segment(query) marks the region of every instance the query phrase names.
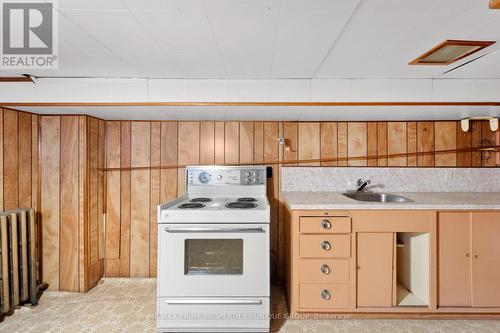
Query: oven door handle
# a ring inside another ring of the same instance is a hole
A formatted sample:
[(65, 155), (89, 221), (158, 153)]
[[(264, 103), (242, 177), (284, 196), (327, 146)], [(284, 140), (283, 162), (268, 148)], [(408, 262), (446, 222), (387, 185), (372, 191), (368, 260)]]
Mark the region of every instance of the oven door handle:
[(262, 228), (173, 228), (165, 227), (164, 230), (169, 233), (262, 233), (266, 231)]
[(164, 302), (169, 305), (262, 305), (262, 300), (234, 299), (168, 299)]

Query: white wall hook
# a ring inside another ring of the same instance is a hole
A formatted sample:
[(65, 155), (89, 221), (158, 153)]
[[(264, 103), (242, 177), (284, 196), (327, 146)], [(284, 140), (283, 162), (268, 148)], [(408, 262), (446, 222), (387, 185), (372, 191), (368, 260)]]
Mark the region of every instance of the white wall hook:
[(473, 120), (489, 120), (490, 124), (490, 130), (494, 132), (498, 130), (499, 128), (499, 120), (498, 118), (490, 117), (471, 117), (473, 118), (468, 118), (461, 120), (461, 127), (462, 131), (467, 132), (469, 131), (470, 127), (470, 121)]

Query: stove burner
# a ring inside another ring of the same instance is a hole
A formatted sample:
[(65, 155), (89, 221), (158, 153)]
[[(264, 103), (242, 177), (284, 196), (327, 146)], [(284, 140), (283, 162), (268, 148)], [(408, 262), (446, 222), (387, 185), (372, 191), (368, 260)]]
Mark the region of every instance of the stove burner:
[(194, 198), (190, 200), (190, 202), (195, 203), (208, 202), (212, 201), (212, 199), (203, 197), (198, 197), (200, 198)]
[(201, 203), (185, 203), (180, 205), (179, 204), (178, 208), (183, 209), (188, 209), (201, 208), (205, 207), (205, 205)]
[(253, 202), (257, 201), (257, 199), (250, 197), (242, 197), (244, 198), (240, 198), (236, 201), (243, 202)]
[(246, 209), (256, 208), (257, 206), (257, 204), (250, 202), (244, 202), (238, 201), (236, 202), (231, 202), (227, 204), (226, 205), (227, 208)]

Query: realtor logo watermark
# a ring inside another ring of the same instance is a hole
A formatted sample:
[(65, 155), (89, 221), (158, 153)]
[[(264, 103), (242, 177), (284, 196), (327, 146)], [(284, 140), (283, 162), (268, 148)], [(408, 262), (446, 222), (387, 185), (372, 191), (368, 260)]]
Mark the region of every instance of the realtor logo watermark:
[(0, 69), (4, 70), (45, 69), (56, 69), (58, 65), (58, 52), (57, 15), (55, 11), (55, 1), (33, 0), (25, 1), (1, 0), (1, 36)]

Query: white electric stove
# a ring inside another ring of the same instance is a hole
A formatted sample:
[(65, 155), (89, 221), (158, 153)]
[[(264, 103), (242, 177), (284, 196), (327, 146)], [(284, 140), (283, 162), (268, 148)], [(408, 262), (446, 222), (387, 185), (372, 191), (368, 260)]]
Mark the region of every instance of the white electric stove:
[(157, 332), (269, 332), (270, 294), (269, 242), (270, 209), (266, 194), (266, 168), (262, 166), (191, 166), (186, 168), (186, 195), (158, 206), (158, 253)]

